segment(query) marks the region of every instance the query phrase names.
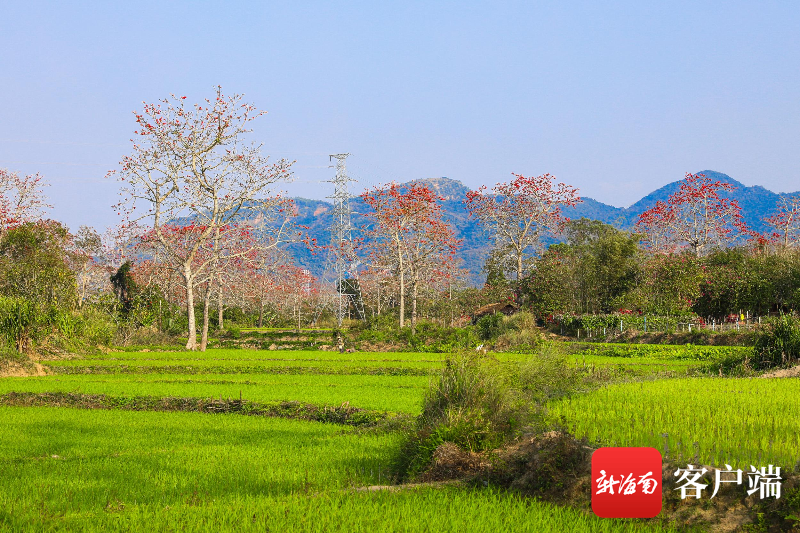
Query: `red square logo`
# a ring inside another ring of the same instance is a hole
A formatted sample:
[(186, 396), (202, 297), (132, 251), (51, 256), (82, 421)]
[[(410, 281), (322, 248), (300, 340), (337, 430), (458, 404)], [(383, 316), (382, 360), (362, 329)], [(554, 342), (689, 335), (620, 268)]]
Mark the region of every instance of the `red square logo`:
[(591, 500), (593, 512), (599, 517), (612, 518), (651, 518), (659, 514), (662, 508), (662, 458), (658, 449), (647, 447), (608, 447), (596, 450), (592, 456), (592, 493)]

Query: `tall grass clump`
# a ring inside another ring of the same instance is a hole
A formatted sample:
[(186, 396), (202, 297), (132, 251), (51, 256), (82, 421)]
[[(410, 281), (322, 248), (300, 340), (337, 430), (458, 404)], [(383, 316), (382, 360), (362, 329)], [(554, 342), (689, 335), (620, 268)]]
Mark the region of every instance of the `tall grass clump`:
[(492, 358), (469, 352), (455, 353), (447, 359), (440, 375), (429, 386), (424, 397), (423, 406), (415, 427), (407, 436), (401, 448), (396, 467), (399, 479), (412, 478), (426, 469), (430, 464), (437, 448), (445, 443), (451, 443), (468, 452), (483, 452), (500, 447), (523, 432), (536, 432), (544, 427), (544, 404), (549, 400), (566, 396), (587, 386), (589, 377), (582, 370), (568, 364), (567, 357), (553, 345), (546, 345), (527, 360), (502, 363)]
[(751, 365), (755, 370), (759, 370), (795, 364), (800, 358), (800, 321), (790, 315), (783, 315), (769, 323), (765, 331), (757, 338), (754, 349), (754, 359)]
[(521, 353), (533, 353), (542, 346), (544, 342), (544, 338), (536, 323), (536, 317), (531, 313), (522, 311), (514, 315), (503, 318), (504, 330), (497, 338), (495, 345), (495, 350), (501, 351)]
[(400, 479), (413, 477), (424, 470), (430, 463), (436, 449), (447, 441), (467, 451), (484, 451), (498, 446), (518, 429), (522, 421), (519, 403), (514, 397), (511, 377), (504, 366), (491, 364), (485, 357), (463, 352), (448, 357), (438, 379), (432, 381), (424, 396), (422, 412), (418, 417), (416, 426), (408, 435), (401, 448), (396, 469)]

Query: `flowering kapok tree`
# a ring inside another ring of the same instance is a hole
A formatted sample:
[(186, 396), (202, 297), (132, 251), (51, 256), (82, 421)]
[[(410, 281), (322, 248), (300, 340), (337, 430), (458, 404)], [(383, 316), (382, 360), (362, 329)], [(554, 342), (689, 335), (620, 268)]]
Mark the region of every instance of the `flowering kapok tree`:
[(410, 286), (412, 302), (411, 325), (415, 331), (417, 320), (417, 303), (420, 285), (435, 278), (438, 273), (446, 270), (461, 243), (455, 236), (453, 229), (444, 219), (440, 203), (442, 199), (427, 186), (419, 182), (406, 185), (393, 183), (364, 192), (360, 197), (371, 210), (363, 215), (371, 221), (365, 229), (366, 240), (372, 266), (393, 272), (399, 281), (400, 327), (405, 326), (405, 300), (406, 284)]
[[(215, 97), (192, 107), (186, 107), (185, 97), (171, 97), (154, 104), (145, 104), (142, 113), (135, 113), (138, 128), (131, 155), (123, 157), (120, 171), (111, 171), (122, 183), (119, 211), (126, 217), (129, 229), (142, 226), (141, 236), (149, 239), (161, 256), (181, 276), (186, 294), (188, 325), (187, 349), (197, 349), (194, 288), (203, 280), (207, 283), (209, 273), (219, 262), (227, 232), (241, 233), (243, 225), (258, 223), (264, 232), (271, 232), (272, 238), (258, 246), (273, 246), (288, 238), (286, 220), (291, 211), (284, 210), (283, 199), (271, 191), (271, 186), (290, 177), (290, 162), (283, 160), (271, 163), (261, 154), (261, 145), (245, 144), (244, 138), (252, 121), (264, 114), (251, 105), (243, 103), (240, 95), (226, 97), (218, 86)], [(236, 255), (248, 254), (248, 250), (237, 250)]]
[(772, 228), (773, 232), (772, 236), (774, 241), (785, 249), (800, 247), (800, 195), (781, 197), (778, 204), (778, 212), (764, 220), (766, 224)]
[(720, 181), (714, 181), (702, 174), (687, 173), (678, 190), (670, 196), (666, 202), (660, 201), (653, 207), (640, 215), (635, 227), (644, 236), (643, 243), (655, 252), (670, 253), (685, 248), (690, 249), (695, 256), (703, 256), (714, 247), (723, 247), (734, 242), (737, 238), (751, 234), (743, 220), (738, 202), (720, 194), (724, 191), (729, 192), (737, 189), (733, 185)]
[(18, 224), (38, 221), (43, 215), (45, 209), (53, 207), (47, 203), (43, 191), (44, 183), (41, 174), (26, 175), (0, 168), (0, 235), (8, 229)]
[(519, 174), (512, 174), (515, 178), (507, 183), (498, 183), (490, 191), (484, 186), (467, 194), (465, 205), (469, 212), (492, 236), (494, 248), (509, 252), (512, 263), (516, 265), (516, 275), (518, 280), (522, 279), (525, 269), (525, 257), (531, 253), (538, 253), (543, 235), (557, 233), (566, 220), (562, 215), (562, 208), (575, 205), (582, 201), (578, 194), (578, 189), (562, 183), (555, 183), (556, 177), (548, 174), (528, 178)]

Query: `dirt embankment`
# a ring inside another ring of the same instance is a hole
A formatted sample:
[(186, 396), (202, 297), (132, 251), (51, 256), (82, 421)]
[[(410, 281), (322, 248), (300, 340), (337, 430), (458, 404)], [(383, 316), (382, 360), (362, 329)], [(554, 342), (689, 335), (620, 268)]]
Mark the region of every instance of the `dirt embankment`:
[(0, 361), (0, 378), (5, 377), (18, 377), (43, 376), (48, 374), (47, 368), (34, 360), (22, 361), (13, 360), (11, 361)]
[[(500, 486), (559, 505), (565, 505), (591, 513), (591, 458), (594, 448), (566, 433), (552, 432), (539, 436), (527, 436), (504, 448), (481, 454), (463, 451), (452, 443), (444, 443), (435, 451), (433, 463), (416, 481), (438, 483), (458, 479), (466, 483)], [(680, 499), (675, 471), (688, 465), (665, 461), (662, 469), (663, 509), (658, 517), (646, 521), (655, 524), (678, 524), (710, 531), (729, 532), (748, 530), (759, 531), (796, 531), (794, 516), (800, 516), (800, 476), (790, 472), (783, 472), (782, 499), (759, 500), (757, 493), (748, 497), (742, 486), (723, 484), (713, 500), (708, 493), (699, 499)], [(713, 474), (715, 467), (706, 465), (708, 472), (705, 477), (711, 491), (714, 487)]]

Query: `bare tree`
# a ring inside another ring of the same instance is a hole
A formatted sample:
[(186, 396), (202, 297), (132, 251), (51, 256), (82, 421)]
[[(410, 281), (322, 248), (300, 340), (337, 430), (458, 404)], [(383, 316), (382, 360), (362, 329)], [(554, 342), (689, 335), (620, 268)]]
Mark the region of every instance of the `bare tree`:
[(782, 196), (778, 204), (778, 211), (771, 216), (765, 219), (766, 224), (773, 228), (772, 240), (780, 245), (783, 249), (787, 249), (800, 247), (800, 195)]
[(78, 306), (80, 307), (92, 297), (105, 292), (110, 292), (112, 288), (109, 278), (113, 270), (106, 262), (104, 243), (101, 235), (93, 228), (85, 225), (80, 227), (77, 233), (73, 236), (70, 256), (73, 270), (75, 271), (78, 294)]
[(538, 253), (543, 235), (555, 233), (565, 221), (561, 214), (562, 207), (572, 206), (581, 201), (577, 189), (563, 183), (555, 184), (555, 177), (549, 174), (533, 177), (513, 174), (514, 180), (508, 183), (499, 183), (489, 192), (484, 186), (468, 194), (464, 204), (470, 213), (492, 236), (494, 248), (508, 254), (515, 265), (517, 280), (521, 280), (525, 272), (526, 257), (529, 252)]
[[(122, 182), (119, 210), (126, 218), (129, 228), (141, 227), (140, 238), (160, 253), (180, 276), (185, 290), (188, 325), (187, 349), (197, 349), (195, 307), (195, 287), (212, 282), (214, 267), (222, 256), (246, 255), (250, 250), (223, 251), (228, 235), (239, 233), (255, 222), (272, 237), (268, 246), (273, 246), (285, 239), (287, 228), (283, 199), (270, 189), (278, 181), (289, 179), (291, 163), (285, 160), (269, 163), (268, 158), (261, 155), (261, 146), (243, 142), (250, 123), (263, 114), (250, 104), (242, 103), (241, 95), (226, 97), (218, 86), (215, 98), (188, 108), (183, 97), (171, 97), (154, 104), (145, 103), (143, 111), (135, 114), (138, 128), (131, 155), (123, 157), (120, 170), (109, 172)], [(263, 245), (253, 240), (252, 247)], [(210, 291), (205, 291), (205, 299), (210, 298)]]
[(26, 175), (0, 168), (0, 235), (10, 227), (20, 223), (36, 221), (43, 216), (45, 209), (53, 207), (47, 203), (42, 187), (46, 186), (40, 174)]
[(447, 269), (461, 243), (455, 236), (453, 229), (444, 219), (439, 197), (428, 186), (418, 183), (404, 185), (392, 184), (362, 193), (361, 197), (371, 210), (364, 214), (372, 223), (366, 230), (369, 242), (371, 261), (374, 265), (395, 273), (399, 281), (400, 327), (405, 325), (405, 300), (406, 282), (410, 287), (412, 308), (411, 317), (412, 332), (416, 330), (418, 297), (421, 285)]

